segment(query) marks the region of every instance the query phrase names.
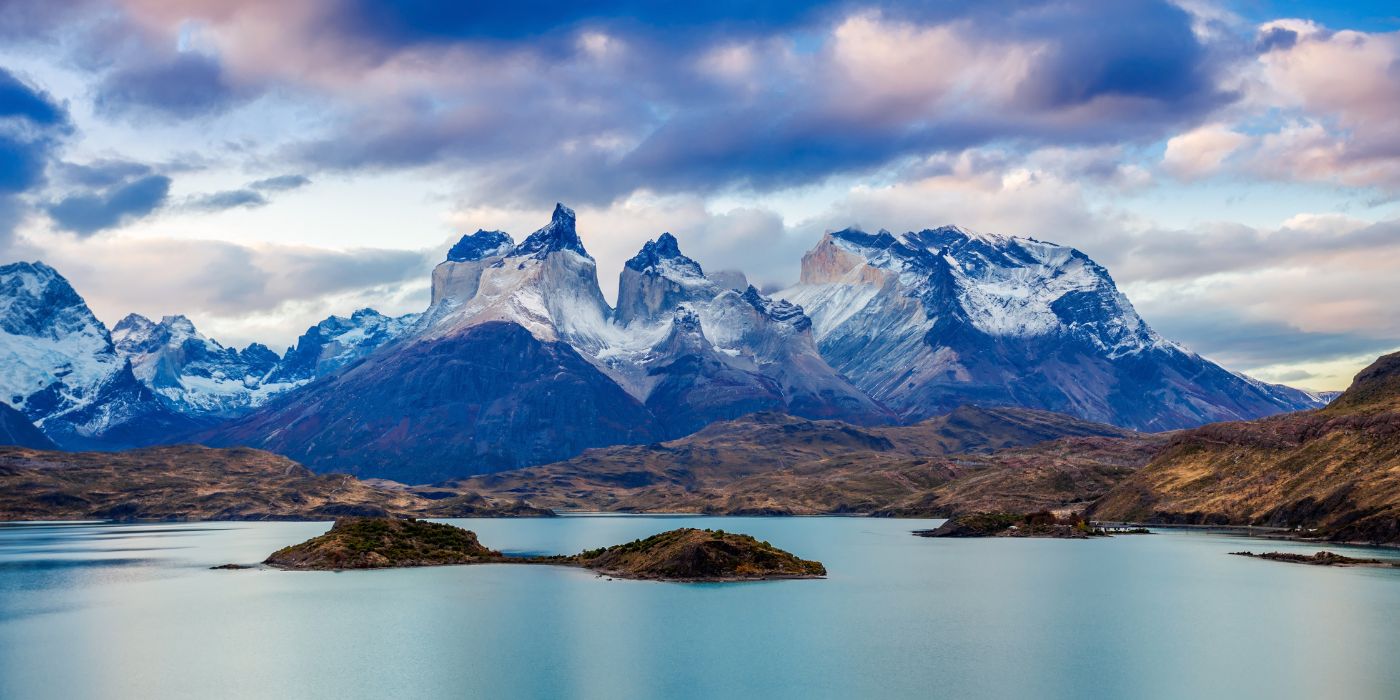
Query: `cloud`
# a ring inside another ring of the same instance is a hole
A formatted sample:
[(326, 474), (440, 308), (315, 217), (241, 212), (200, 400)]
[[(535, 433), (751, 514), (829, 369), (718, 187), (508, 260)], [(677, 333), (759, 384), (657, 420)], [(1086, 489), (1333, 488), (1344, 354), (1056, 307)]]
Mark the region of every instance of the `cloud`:
[(47, 206), (45, 210), (58, 227), (82, 236), (89, 236), (103, 230), (117, 227), (148, 215), (166, 202), (171, 182), (167, 176), (151, 174), (136, 178), (96, 192), (69, 195)]
[(53, 164), (52, 169), (57, 179), (73, 186), (91, 188), (105, 188), (150, 174), (154, 171), (149, 164), (117, 158), (107, 158), (84, 163), (62, 162)]
[(191, 51), (153, 58), (143, 59), (139, 63), (118, 67), (108, 74), (98, 86), (95, 103), (98, 110), (110, 114), (152, 113), (177, 118), (190, 118), (218, 112), (243, 99), (246, 93), (233, 84), (217, 58)]
[(1167, 142), (1162, 164), (1167, 170), (1184, 179), (1195, 179), (1210, 175), (1219, 170), (1226, 159), (1242, 146), (1250, 141), (1249, 137), (1234, 131), (1221, 124), (1209, 124), (1171, 138)]
[(1400, 32), (1333, 31), (1307, 20), (1283, 19), (1259, 25), (1250, 58), (1239, 65), (1236, 71), (1244, 77), (1244, 99), (1220, 121), (1176, 135), (1169, 141), (1163, 167), (1182, 178), (1198, 178), (1220, 173), (1243, 175), (1256, 179), (1335, 184), (1351, 187), (1375, 188), (1388, 193), (1400, 192), (1400, 125), (1392, 116), (1400, 111), (1400, 92), (1395, 89), (1400, 74)]
[(255, 208), (265, 206), (270, 203), (262, 194), (251, 189), (239, 189), (222, 191), (200, 195), (193, 197), (185, 203), (185, 207), (196, 211), (211, 212), (237, 208)]
[(1237, 96), (1215, 84), (1223, 63), (1196, 39), (1191, 17), (1168, 3), (1132, 3), (1132, 12), (1094, 3), (1009, 3), (931, 16), (838, 5), (775, 25), (770, 33), (721, 35), (686, 26), (677, 36), (640, 21), (571, 26), (577, 41), (562, 49), (531, 42), (459, 43), (443, 49), (407, 44), (354, 84), (364, 101), (350, 100), (326, 137), (307, 141), (287, 154), (311, 167), (334, 170), (438, 167), (462, 177), (484, 199), (520, 205), (549, 197), (604, 205), (639, 191), (707, 193), (741, 187), (769, 191), (882, 168), (898, 160), (1009, 140), (1034, 146), (1103, 144), (1125, 139), (1148, 141), (1196, 120)]
[(268, 195), (294, 190), (310, 184), (310, 179), (302, 175), (283, 175), (257, 180), (249, 183), (243, 188), (196, 195), (187, 199), (182, 207), (186, 209), (199, 212), (213, 212), (241, 208), (249, 209), (262, 207), (272, 203)]
[(261, 179), (248, 184), (250, 189), (274, 192), (288, 191), (300, 188), (310, 184), (311, 180), (306, 175), (292, 174)]
[(423, 251), (358, 248), (337, 250), (297, 245), (265, 244), (246, 245), (221, 241), (105, 236), (79, 240), (71, 237), (53, 237), (27, 244), (23, 257), (43, 259), (64, 274), (100, 317), (110, 323), (133, 311), (154, 317), (175, 313), (188, 314), (202, 330), (225, 342), (240, 344), (257, 341), (283, 348), (308, 327), (332, 313), (344, 314), (369, 305), (389, 314), (419, 311), (427, 305), (427, 282), (433, 260)]
[(66, 111), (47, 94), (24, 82), (10, 72), (0, 68), (0, 117), (24, 119), (33, 124), (41, 126), (52, 126), (65, 124), (67, 120)]
[(4, 68), (0, 68), (0, 195), (22, 192), (43, 181), (45, 168), (57, 147), (59, 140), (71, 132), (66, 110), (45, 92), (29, 84)]
[(53, 159), (62, 141), (71, 134), (72, 128), (66, 108), (45, 92), (0, 66), (0, 254), (6, 253), (16, 228), (28, 213), (28, 207), (20, 196), (45, 182), (45, 169)]
[(1400, 334), (1383, 337), (1354, 332), (1307, 331), (1280, 320), (1250, 318), (1221, 307), (1206, 308), (1158, 307), (1150, 305), (1144, 310), (1152, 315), (1151, 321), (1159, 332), (1229, 367), (1246, 368), (1303, 363), (1319, 363), (1352, 357), (1360, 354), (1376, 356), (1400, 346)]

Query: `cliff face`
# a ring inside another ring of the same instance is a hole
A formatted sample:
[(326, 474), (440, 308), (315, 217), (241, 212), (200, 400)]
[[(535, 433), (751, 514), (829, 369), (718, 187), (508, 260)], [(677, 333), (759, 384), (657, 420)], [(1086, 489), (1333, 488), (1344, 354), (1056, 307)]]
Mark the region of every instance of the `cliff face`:
[(1215, 424), (1178, 434), (1156, 459), (1094, 505), (1089, 514), (1099, 519), (1175, 523), (1231, 524), (1314, 529), (1322, 536), (1346, 541), (1400, 542), (1400, 355), (1386, 355), (1358, 375), (1351, 388), (1326, 408), (1252, 421)]

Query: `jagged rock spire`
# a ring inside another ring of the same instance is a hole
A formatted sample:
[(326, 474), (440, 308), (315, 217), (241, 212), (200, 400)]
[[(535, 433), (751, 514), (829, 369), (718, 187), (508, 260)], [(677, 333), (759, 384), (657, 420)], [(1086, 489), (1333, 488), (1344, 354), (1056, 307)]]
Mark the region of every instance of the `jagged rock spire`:
[(511, 252), (511, 256), (526, 256), (543, 257), (552, 251), (569, 250), (590, 258), (584, 247), (576, 229), (576, 216), (574, 211), (561, 203), (557, 203), (549, 224), (530, 235)]

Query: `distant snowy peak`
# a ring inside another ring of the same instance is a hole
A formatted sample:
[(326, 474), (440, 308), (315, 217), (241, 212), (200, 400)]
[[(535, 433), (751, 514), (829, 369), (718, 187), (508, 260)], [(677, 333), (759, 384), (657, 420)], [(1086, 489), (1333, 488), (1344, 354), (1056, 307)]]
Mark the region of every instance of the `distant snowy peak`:
[(420, 314), (411, 314), (398, 317), (390, 317), (369, 308), (363, 308), (352, 313), (349, 317), (331, 316), (308, 329), (287, 352), (265, 379), (270, 383), (302, 383), (334, 373), (349, 364), (366, 356), (375, 350), (408, 334), (414, 329), (420, 318)]
[(762, 295), (754, 286), (750, 285), (741, 296), (744, 301), (768, 318), (776, 322), (785, 324), (799, 332), (808, 330), (811, 326), (811, 321), (805, 314), (801, 306), (782, 299), (776, 299)]
[(107, 332), (69, 282), (52, 267), (37, 261), (32, 263), (21, 262), (0, 266), (0, 331), (13, 335), (58, 340), (70, 338), (76, 334), (89, 334), (100, 336), (110, 344)]
[(611, 310), (604, 300), (597, 281), (596, 264), (587, 253), (577, 232), (575, 213), (560, 203), (555, 209), (549, 223), (512, 248), (497, 247), (488, 255), (474, 260), (444, 261), (433, 270), (432, 302), (419, 325), (418, 334), (424, 338), (451, 336), (488, 322), (503, 321), (521, 325), (540, 341), (564, 340), (577, 347), (595, 351), (605, 343)]
[(263, 405), (271, 398), (313, 380), (335, 372), (405, 334), (416, 324), (418, 314), (393, 319), (366, 307), (346, 317), (332, 316), (311, 327), (283, 357), (257, 342), (241, 350), (225, 346), (199, 332), (187, 316), (165, 316), (159, 322), (131, 313), (114, 327), (113, 335), (118, 353), (130, 362), (135, 378), (152, 391), (170, 409), (193, 418), (221, 418), (237, 416)]
[(261, 344), (253, 344), (244, 350), (227, 347), (199, 332), (192, 321), (183, 315), (164, 316), (159, 323), (138, 314), (129, 314), (114, 327), (113, 336), (118, 354), (129, 360), (135, 377), (176, 412), (195, 417), (218, 417), (234, 415), (259, 405), (269, 397), (291, 386), (265, 385), (264, 379), (280, 360), (276, 353)]

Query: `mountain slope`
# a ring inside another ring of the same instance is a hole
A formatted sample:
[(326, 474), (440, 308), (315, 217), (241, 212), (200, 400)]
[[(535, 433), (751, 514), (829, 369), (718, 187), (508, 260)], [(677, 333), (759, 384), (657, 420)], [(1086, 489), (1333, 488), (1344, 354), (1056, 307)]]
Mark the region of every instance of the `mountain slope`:
[(803, 259), (801, 283), (776, 295), (799, 304), (811, 318), (822, 357), (864, 390), (910, 421), (944, 412), (963, 404), (1039, 407), (1141, 430), (1169, 430), (1221, 420), (1248, 418), (1321, 405), (1317, 398), (1300, 391), (1245, 379), (1169, 342), (1147, 326), (1104, 269), (1077, 250), (1035, 240), (977, 234), (952, 226), (896, 236), (884, 231), (874, 235), (851, 229), (828, 234)]
[(1157, 522), (1249, 525), (1319, 529), (1323, 536), (1341, 540), (1400, 543), (1400, 355), (1386, 355), (1358, 375), (1351, 387), (1326, 408), (1251, 421), (1213, 424), (1176, 435), (1165, 450), (1144, 469), (1094, 504), (1090, 513), (1099, 519)]
[(0, 402), (0, 445), (9, 445), (37, 449), (56, 450), (57, 446), (22, 414), (7, 404)]
[(145, 386), (136, 379), (127, 360), (119, 355), (105, 326), (92, 313), (82, 298), (56, 270), (40, 262), (0, 265), (0, 397), (21, 412), (53, 440), (66, 448), (119, 448), (158, 441), (197, 427), (200, 423), (169, 409)]
[[(503, 498), (525, 498), (538, 505), (565, 509), (679, 512), (805, 514), (892, 511), (908, 515), (943, 514), (957, 509), (962, 502), (935, 494), (935, 489), (963, 477), (993, 469), (1005, 469), (1002, 483), (1017, 483), (1015, 474), (1035, 468), (1040, 474), (1065, 473), (1071, 488), (1051, 488), (1037, 494), (1031, 485), (1021, 489), (1014, 502), (1056, 505), (1097, 497), (1146, 459), (1145, 445), (1155, 440), (1122, 429), (1040, 411), (967, 408), (911, 426), (867, 427), (767, 413), (714, 424), (690, 436), (669, 442), (591, 450), (564, 462), (475, 477), (454, 483), (458, 487)], [(1041, 453), (1028, 445), (1050, 445), (1055, 438), (1081, 441)], [(1002, 448), (1024, 448), (1025, 453), (1003, 458)], [(983, 488), (968, 503), (989, 501)]]
[(415, 340), (389, 352), (373, 354), (337, 375), (322, 379), (201, 437), (210, 445), (249, 445), (287, 455), (318, 471), (333, 470), (416, 483), (561, 459), (595, 446), (651, 440), (649, 412), (565, 343), (541, 341), (517, 324), (497, 321), (473, 326), (451, 336)]

